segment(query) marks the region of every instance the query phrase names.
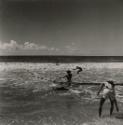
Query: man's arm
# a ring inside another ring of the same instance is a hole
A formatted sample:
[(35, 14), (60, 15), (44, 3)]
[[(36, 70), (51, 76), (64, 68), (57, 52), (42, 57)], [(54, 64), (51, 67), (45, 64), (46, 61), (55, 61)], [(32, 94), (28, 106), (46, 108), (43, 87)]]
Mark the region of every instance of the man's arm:
[(71, 70), (77, 70), (75, 69), (77, 68), (73, 69)]
[(104, 83), (102, 83), (98, 92), (97, 91), (97, 95), (99, 95), (104, 86)]

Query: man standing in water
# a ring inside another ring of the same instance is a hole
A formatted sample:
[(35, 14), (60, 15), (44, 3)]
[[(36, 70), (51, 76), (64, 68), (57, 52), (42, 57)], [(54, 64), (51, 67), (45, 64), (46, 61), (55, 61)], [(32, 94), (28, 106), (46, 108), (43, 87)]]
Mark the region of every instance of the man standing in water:
[(98, 96), (102, 90), (102, 95), (100, 100), (99, 111), (99, 117), (101, 117), (102, 112), (102, 108), (104, 103), (106, 99), (109, 99), (111, 104), (110, 113), (110, 117), (112, 115), (114, 108), (114, 104), (115, 104), (117, 112), (119, 111), (118, 104), (117, 106), (117, 101), (115, 95), (115, 85), (113, 81), (111, 80), (108, 81), (102, 84), (97, 94)]
[(77, 74), (78, 74), (84, 70), (80, 67), (78, 66), (77, 65), (75, 69), (72, 70), (77, 70)]

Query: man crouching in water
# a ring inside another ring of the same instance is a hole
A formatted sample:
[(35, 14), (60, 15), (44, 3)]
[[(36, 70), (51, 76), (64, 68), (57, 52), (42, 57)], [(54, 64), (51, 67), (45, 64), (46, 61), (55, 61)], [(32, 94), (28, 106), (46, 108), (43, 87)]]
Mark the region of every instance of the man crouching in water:
[(102, 108), (104, 103), (106, 99), (109, 99), (111, 104), (110, 113), (110, 117), (112, 115), (114, 108), (114, 103), (117, 111), (118, 113), (119, 111), (119, 110), (117, 102), (115, 95), (115, 85), (113, 81), (111, 80), (108, 81), (102, 84), (97, 94), (98, 96), (102, 90), (102, 95), (100, 100), (99, 111), (99, 117), (101, 117), (102, 112)]
[(67, 80), (67, 87), (70, 87), (71, 86), (72, 78), (72, 74), (70, 70), (67, 70), (66, 72), (67, 74), (62, 78), (66, 78)]

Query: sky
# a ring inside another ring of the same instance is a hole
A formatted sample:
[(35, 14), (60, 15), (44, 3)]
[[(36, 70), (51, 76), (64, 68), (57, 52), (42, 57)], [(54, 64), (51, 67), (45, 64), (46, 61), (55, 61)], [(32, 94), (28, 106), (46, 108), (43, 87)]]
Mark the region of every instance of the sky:
[(91, 56), (122, 56), (123, 54), (123, 1), (121, 0), (1, 0), (0, 3), (0, 55), (70, 55)]

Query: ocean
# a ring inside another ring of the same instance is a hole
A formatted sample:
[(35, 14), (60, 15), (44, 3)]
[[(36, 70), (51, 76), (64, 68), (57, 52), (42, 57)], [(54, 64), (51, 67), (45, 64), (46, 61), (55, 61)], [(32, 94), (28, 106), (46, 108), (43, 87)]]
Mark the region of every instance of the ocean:
[[(99, 99), (95, 96), (100, 86), (80, 86), (76, 87), (70, 91), (53, 91), (52, 88), (53, 81), (64, 82), (67, 80), (61, 77), (65, 75), (68, 69), (72, 71), (73, 76), (72, 81), (75, 82), (104, 82), (111, 79), (116, 83), (123, 83), (123, 62), (117, 62), (113, 63), (109, 62), (105, 63), (97, 62), (99, 63), (91, 62), (67, 63), (44, 63), (36, 62), (38, 63), (26, 62), (0, 62), (0, 112), (0, 120), (1, 124), (5, 125), (9, 124), (14, 125), (31, 125), (48, 124), (46, 125), (57, 124), (64, 125), (69, 124), (73, 125), (76, 124), (81, 124), (92, 120), (96, 116), (98, 116), (98, 105)], [(122, 104), (123, 100), (123, 86), (116, 86), (116, 96), (119, 103)], [(71, 70), (77, 66), (83, 67), (83, 71), (78, 75), (75, 70)]]

